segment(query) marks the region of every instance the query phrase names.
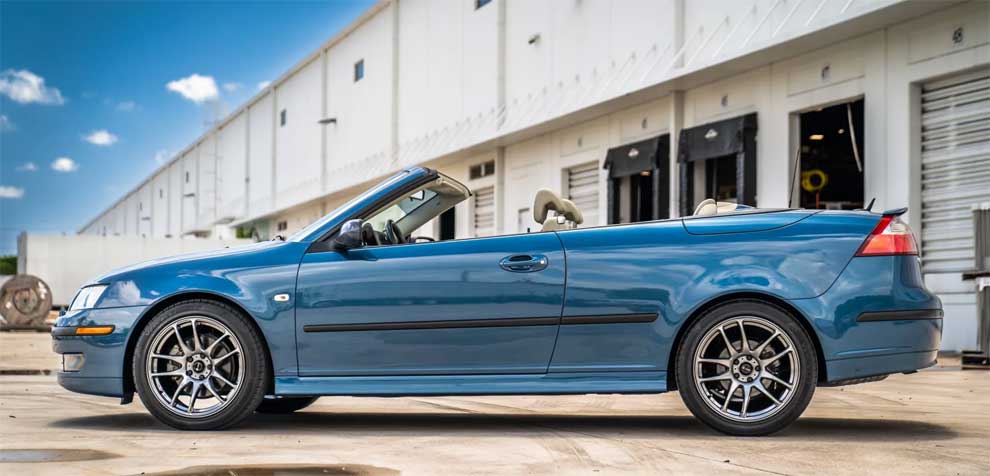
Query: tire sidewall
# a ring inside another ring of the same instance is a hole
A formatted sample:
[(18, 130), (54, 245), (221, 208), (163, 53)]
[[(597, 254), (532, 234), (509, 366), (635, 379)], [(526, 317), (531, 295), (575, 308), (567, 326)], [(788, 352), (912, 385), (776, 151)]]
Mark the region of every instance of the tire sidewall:
[[(677, 351), (676, 364), (676, 381), (684, 403), (693, 414), (707, 425), (721, 432), (739, 436), (754, 436), (770, 434), (783, 429), (793, 422), (804, 412), (814, 393), (818, 376), (818, 359), (814, 344), (806, 331), (791, 314), (774, 305), (758, 301), (732, 301), (708, 310), (692, 324)], [(775, 324), (788, 334), (800, 359), (800, 380), (794, 394), (781, 410), (769, 418), (756, 422), (740, 422), (729, 419), (717, 413), (707, 405), (695, 384), (693, 357), (705, 334), (716, 325), (730, 319), (744, 316), (752, 316), (765, 319)]]
[[(190, 430), (215, 430), (235, 425), (251, 414), (263, 399), (270, 375), (266, 359), (261, 357), (266, 355), (260, 336), (244, 315), (231, 307), (210, 301), (197, 300), (178, 303), (167, 308), (156, 315), (143, 329), (136, 346), (132, 361), (132, 369), (136, 391), (147, 410), (159, 420), (177, 429)], [(212, 318), (227, 326), (241, 344), (244, 364), (241, 387), (227, 406), (214, 414), (203, 418), (188, 418), (171, 412), (156, 398), (152, 384), (148, 379), (146, 371), (147, 357), (152, 342), (159, 331), (180, 319), (191, 316), (202, 316)]]

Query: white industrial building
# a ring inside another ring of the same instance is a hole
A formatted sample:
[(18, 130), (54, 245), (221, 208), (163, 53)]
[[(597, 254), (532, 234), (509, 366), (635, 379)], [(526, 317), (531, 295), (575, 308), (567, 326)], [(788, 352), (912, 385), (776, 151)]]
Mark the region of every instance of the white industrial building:
[(437, 221), (432, 232), (447, 238), (519, 232), (533, 225), (529, 208), (538, 187), (552, 188), (581, 205), (588, 225), (683, 216), (707, 195), (762, 207), (859, 208), (875, 197), (874, 210), (910, 207), (908, 219), (921, 239), (927, 284), (941, 295), (946, 310), (944, 349), (957, 350), (976, 347), (976, 287), (960, 275), (975, 266), (971, 207), (990, 202), (990, 4), (984, 1), (806, 0), (383, 0), (208, 132), (83, 228), (80, 233), (166, 237), (254, 235), (258, 240), (296, 231), (393, 171), (416, 163), (438, 168), (474, 189), (474, 197)]

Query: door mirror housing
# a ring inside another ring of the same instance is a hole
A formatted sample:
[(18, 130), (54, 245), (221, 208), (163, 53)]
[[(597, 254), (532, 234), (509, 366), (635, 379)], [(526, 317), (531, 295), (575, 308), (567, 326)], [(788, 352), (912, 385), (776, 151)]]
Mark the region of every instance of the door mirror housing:
[(333, 245), (335, 249), (345, 251), (351, 249), (359, 248), (363, 246), (362, 227), (362, 220), (358, 219), (347, 220), (342, 226), (340, 230), (333, 240)]

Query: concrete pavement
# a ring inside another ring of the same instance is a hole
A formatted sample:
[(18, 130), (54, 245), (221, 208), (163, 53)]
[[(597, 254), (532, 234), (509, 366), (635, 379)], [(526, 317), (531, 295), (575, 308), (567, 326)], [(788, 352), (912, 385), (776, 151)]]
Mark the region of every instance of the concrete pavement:
[[(269, 475), (344, 474), (360, 475), (659, 474), (990, 474), (990, 373), (945, 367), (858, 386), (820, 389), (803, 417), (788, 430), (767, 438), (729, 438), (707, 429), (690, 415), (676, 394), (627, 396), (622, 395), (411, 398), (364, 398), (326, 397), (300, 413), (286, 416), (257, 415), (238, 429), (220, 432), (178, 432), (156, 422), (138, 402), (122, 407), (113, 399), (76, 395), (61, 389), (50, 375), (0, 375), (0, 475), (199, 474)], [(46, 334), (0, 334), (0, 348), (6, 360), (0, 371), (52, 361), (37, 349), (50, 352)]]

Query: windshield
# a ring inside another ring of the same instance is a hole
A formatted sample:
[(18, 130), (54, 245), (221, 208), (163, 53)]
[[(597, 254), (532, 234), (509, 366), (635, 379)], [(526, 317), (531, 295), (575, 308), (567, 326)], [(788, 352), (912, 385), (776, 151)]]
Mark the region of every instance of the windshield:
[(407, 169), (394, 175), (390, 178), (380, 183), (360, 194), (334, 210), (322, 218), (312, 223), (288, 237), (286, 241), (300, 241), (332, 220), (336, 219), (340, 214), (349, 209), (360, 202), (375, 196), (402, 180), (410, 173)]

